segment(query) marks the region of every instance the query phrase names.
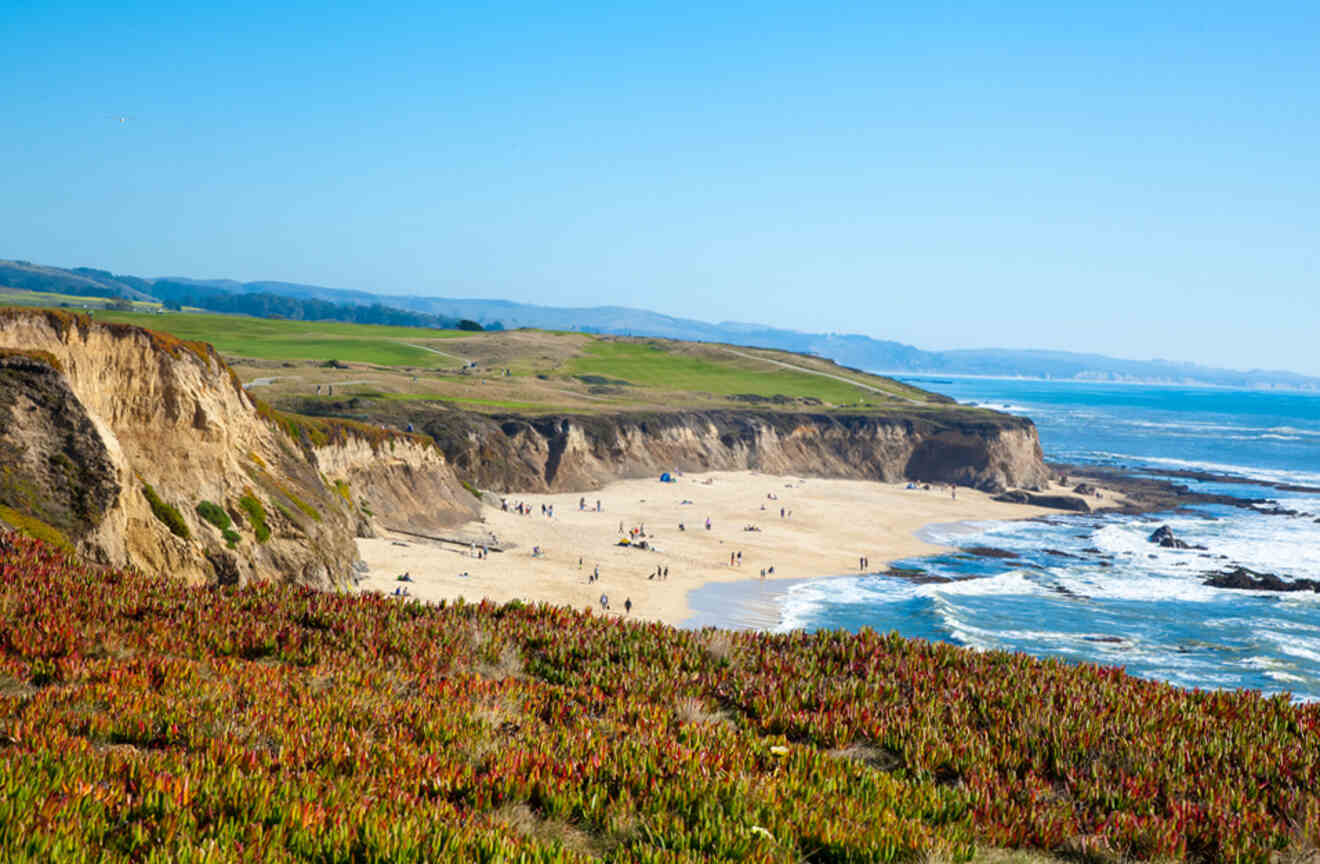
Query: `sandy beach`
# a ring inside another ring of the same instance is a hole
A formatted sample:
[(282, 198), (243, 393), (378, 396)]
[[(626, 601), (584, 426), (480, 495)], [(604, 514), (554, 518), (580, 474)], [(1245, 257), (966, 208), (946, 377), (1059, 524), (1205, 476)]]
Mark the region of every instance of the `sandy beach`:
[[(609, 613), (681, 625), (691, 617), (687, 592), (706, 583), (761, 579), (807, 579), (885, 570), (890, 561), (942, 551), (916, 537), (925, 525), (974, 520), (1011, 520), (1060, 513), (1056, 510), (993, 501), (988, 494), (960, 488), (954, 498), (947, 487), (908, 489), (905, 484), (779, 476), (744, 471), (678, 475), (671, 484), (652, 479), (621, 480), (595, 492), (508, 496), (509, 512), (487, 505), (481, 519), (450, 533), (454, 536), (483, 537), (506, 551), (490, 551), (483, 560), (462, 546), (396, 533), (357, 542), (368, 569), (358, 589), (391, 593), (405, 585), (410, 596), (427, 601), (446, 599), (546, 602), (601, 611), (601, 595), (608, 597)], [(621, 538), (644, 540), (648, 548), (618, 545)], [(1116, 504), (1117, 496), (1106, 493), (1102, 504)], [(525, 504), (529, 516), (516, 513), (517, 503)], [(412, 582), (397, 581), (406, 572)]]

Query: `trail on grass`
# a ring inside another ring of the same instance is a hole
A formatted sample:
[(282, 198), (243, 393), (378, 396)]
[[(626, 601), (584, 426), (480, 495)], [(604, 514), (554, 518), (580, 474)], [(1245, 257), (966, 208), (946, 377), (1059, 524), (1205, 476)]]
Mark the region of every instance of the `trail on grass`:
[(833, 379), (881, 395), (918, 404), (918, 400), (887, 390), (862, 383), (850, 378), (755, 355), (729, 348), (720, 346), (723, 351), (745, 358), (772, 364), (796, 371)]

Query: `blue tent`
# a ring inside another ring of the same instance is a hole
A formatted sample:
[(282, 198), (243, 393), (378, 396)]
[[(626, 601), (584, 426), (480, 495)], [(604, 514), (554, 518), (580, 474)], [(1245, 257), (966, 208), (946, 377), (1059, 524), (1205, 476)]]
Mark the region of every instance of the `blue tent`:
[(672, 477), (671, 477), (670, 473), (666, 472), (660, 476), (660, 482), (671, 483), (669, 482), (674, 482)]

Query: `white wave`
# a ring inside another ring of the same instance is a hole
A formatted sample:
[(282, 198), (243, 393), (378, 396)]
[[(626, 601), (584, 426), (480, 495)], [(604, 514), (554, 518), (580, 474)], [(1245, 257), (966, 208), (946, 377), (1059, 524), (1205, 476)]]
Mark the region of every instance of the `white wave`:
[(1250, 479), (1263, 480), (1271, 483), (1320, 485), (1320, 474), (1310, 472), (1269, 469), (1197, 460), (1190, 460), (1167, 457), (1157, 457), (1099, 451), (1092, 451), (1094, 456), (1118, 460), (1127, 460), (1132, 462), (1166, 466), (1174, 468), (1232, 475)]
[(1280, 651), (1287, 655), (1305, 660), (1313, 664), (1320, 664), (1320, 640), (1308, 639), (1302, 637), (1292, 636), (1285, 638), (1267, 631), (1261, 634), (1266, 641), (1272, 644)]
[(931, 597), (1025, 595), (1037, 595), (1046, 593), (1047, 589), (1030, 579), (1026, 571), (1020, 570), (1010, 570), (993, 576), (965, 579), (953, 582), (922, 585), (916, 590), (921, 596)]

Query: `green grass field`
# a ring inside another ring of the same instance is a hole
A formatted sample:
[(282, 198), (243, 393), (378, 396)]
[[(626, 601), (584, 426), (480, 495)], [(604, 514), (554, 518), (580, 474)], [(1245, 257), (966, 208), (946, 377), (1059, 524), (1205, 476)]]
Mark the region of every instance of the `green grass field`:
[[(373, 398), (379, 403), (417, 401), (447, 402), (480, 412), (536, 414), (545, 412), (770, 407), (801, 410), (805, 399), (812, 410), (885, 411), (928, 403), (928, 393), (890, 379), (841, 368), (822, 358), (777, 351), (712, 344), (538, 331), (471, 332), (330, 322), (310, 322), (186, 312), (164, 314), (95, 310), (96, 320), (129, 323), (214, 345), (224, 356), (241, 358), (243, 380), (263, 378), (273, 363), (326, 364), (329, 360), (374, 366)], [(262, 392), (274, 399), (312, 396), (312, 384), (335, 384), (335, 374), (301, 372)], [(361, 367), (342, 376), (358, 376)], [(457, 374), (470, 361), (476, 365)]]
[(665, 350), (662, 343), (600, 342), (589, 343), (584, 349), (586, 355), (572, 360), (566, 371), (573, 375), (596, 375), (624, 379), (636, 386), (663, 390), (695, 392), (723, 396), (754, 394), (765, 396), (813, 397), (836, 404), (877, 401), (883, 396), (828, 377), (783, 368), (730, 354), (727, 361), (707, 359)]
[(209, 342), (222, 353), (271, 360), (296, 360), (358, 362), (389, 366), (437, 367), (455, 365), (455, 359), (415, 346), (432, 340), (452, 338), (466, 334), (454, 331), (331, 322), (306, 322), (210, 314), (173, 313), (162, 315), (108, 311), (96, 311), (97, 320), (124, 322), (171, 333), (179, 338)]

